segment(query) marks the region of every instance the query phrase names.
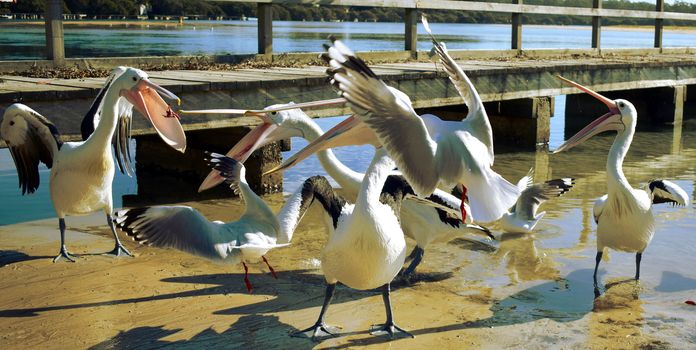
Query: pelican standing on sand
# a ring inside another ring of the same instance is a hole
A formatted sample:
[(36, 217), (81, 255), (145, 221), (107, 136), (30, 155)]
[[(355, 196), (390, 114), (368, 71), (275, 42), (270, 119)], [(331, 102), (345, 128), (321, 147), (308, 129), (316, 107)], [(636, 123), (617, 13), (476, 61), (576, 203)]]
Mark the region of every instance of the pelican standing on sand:
[(245, 212), (237, 221), (226, 223), (208, 220), (196, 210), (187, 206), (157, 206), (120, 210), (116, 215), (116, 225), (139, 243), (162, 248), (172, 248), (214, 261), (232, 264), (242, 264), (245, 271), (244, 281), (248, 292), (252, 294), (253, 288), (249, 280), (247, 262), (262, 260), (267, 264), (273, 276), (278, 277), (264, 255), (270, 250), (288, 245), (292, 236), (292, 232), (282, 231), (279, 221), (268, 206), (249, 186), (245, 178), (245, 169), (241, 162), (219, 154), (212, 153), (208, 164), (219, 172), (235, 193), (238, 193), (246, 204)]
[[(491, 127), (481, 100), (469, 79), (441, 45), (433, 39), (435, 50), (459, 93), (469, 108), (466, 118), (457, 122), (444, 121), (433, 115), (417, 115), (410, 100), (403, 92), (388, 86), (359, 58), (344, 44), (332, 37), (332, 46), (326, 45), (327, 52), (321, 56), (331, 65), (327, 71), (340, 95), (348, 100), (348, 104), (358, 118), (372, 129), (400, 170), (419, 196), (426, 196), (432, 193), (440, 181), (461, 186), (463, 203), (469, 200), (472, 215), (478, 222), (490, 222), (498, 219), (517, 201), (520, 190), (491, 169), (494, 159)], [(468, 214), (462, 209), (462, 218)], [(425, 29), (430, 32), (424, 18)]]
[(106, 82), (98, 112), (101, 118), (99, 124), (86, 141), (61, 143), (56, 127), (47, 119), (23, 104), (14, 104), (6, 109), (0, 127), (0, 135), (7, 142), (18, 172), (20, 186), (23, 193), (33, 193), (39, 186), (38, 166), (41, 161), (50, 168), (50, 190), (52, 202), (58, 218), (61, 238), (60, 252), (53, 261), (57, 261), (62, 257), (71, 262), (75, 261), (65, 246), (65, 215), (84, 215), (103, 209), (115, 240), (115, 247), (110, 253), (118, 256), (124, 254), (131, 255), (119, 241), (113, 223), (112, 181), (115, 169), (110, 144), (120, 116), (126, 114), (134, 106), (153, 124), (164, 141), (182, 153), (185, 148), (185, 137), (177, 118), (171, 117), (171, 110), (158, 94), (179, 101), (178, 97), (150, 81), (146, 73), (134, 68), (116, 69)]
[[(490, 238), (494, 238), (486, 229), (473, 224), (471, 215), (463, 220), (450, 214), (445, 210), (434, 207), (428, 202), (435, 202), (455, 210), (462, 206), (461, 201), (450, 194), (438, 189), (428, 198), (426, 203), (421, 203), (412, 197), (402, 202), (399, 214), (404, 232), (409, 237), (415, 239), (417, 245), (409, 256), (412, 260), (408, 267), (401, 273), (402, 278), (409, 280), (424, 256), (425, 248), (432, 242), (440, 239), (451, 238), (467, 233), (485, 234)], [(182, 111), (183, 114), (198, 114), (205, 113), (247, 115), (260, 118), (262, 123), (244, 136), (226, 155), (243, 161), (255, 150), (269, 143), (291, 137), (301, 137), (310, 142), (317, 140), (324, 131), (299, 107), (316, 107), (346, 102), (342, 99), (337, 99), (299, 104), (274, 105), (260, 111), (212, 110)], [(364, 175), (349, 168), (337, 159), (331, 149), (323, 149), (317, 152), (317, 156), (324, 169), (341, 187), (349, 199), (357, 197)], [(216, 170), (213, 170), (200, 186), (199, 192), (220, 184), (223, 179)], [(287, 164), (300, 162), (299, 156), (304, 154), (309, 156), (309, 152), (302, 152), (289, 159)], [(359, 137), (358, 130), (354, 129), (350, 141), (355, 142)], [(375, 134), (367, 128), (362, 138), (369, 142), (364, 136)]]
[(596, 296), (598, 295), (597, 278), (597, 270), (605, 248), (610, 248), (621, 251), (636, 253), (636, 280), (640, 279), (640, 266), (642, 255), (653, 237), (655, 231), (652, 205), (667, 202), (677, 205), (686, 205), (689, 199), (685, 191), (672, 182), (665, 180), (651, 180), (644, 189), (635, 189), (630, 185), (623, 172), (622, 165), (633, 138), (637, 121), (637, 111), (629, 101), (621, 99), (611, 100), (586, 87), (559, 76), (562, 81), (587, 93), (602, 102), (609, 108), (609, 112), (600, 117), (581, 130), (556, 149), (554, 153), (568, 150), (577, 145), (604, 131), (617, 131), (617, 135), (609, 151), (606, 167), (607, 175), (607, 193), (596, 201), (593, 209), (595, 221), (597, 225), (597, 246), (596, 263), (593, 276)]

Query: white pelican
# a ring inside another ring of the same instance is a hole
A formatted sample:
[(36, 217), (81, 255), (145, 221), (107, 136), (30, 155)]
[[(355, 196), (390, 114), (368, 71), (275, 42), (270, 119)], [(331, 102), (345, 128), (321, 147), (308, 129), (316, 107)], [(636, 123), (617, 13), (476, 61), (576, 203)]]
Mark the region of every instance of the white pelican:
[[(321, 263), (327, 285), (324, 302), (318, 320), (313, 326), (293, 334), (293, 336), (309, 336), (313, 339), (323, 335), (334, 335), (334, 328), (326, 325), (324, 317), (333, 296), (336, 284), (340, 282), (351, 288), (362, 290), (368, 290), (381, 287), (386, 310), (387, 319), (385, 323), (372, 329), (372, 334), (388, 334), (393, 338), (399, 334), (414, 337), (394, 323), (390, 300), (390, 283), (400, 270), (406, 258), (406, 245), (403, 232), (397, 216), (401, 202), (412, 189), (402, 178), (388, 176), (395, 165), (383, 148), (379, 147), (366, 173), (354, 206), (344, 205), (340, 215), (334, 222), (337, 226), (334, 233), (329, 236), (328, 241), (322, 252)], [(325, 192), (334, 194), (327, 181)], [(393, 182), (387, 191), (383, 191), (386, 182)], [(276, 169), (285, 168), (284, 164)]]
[[(181, 111), (185, 114), (201, 113), (232, 114), (260, 117), (263, 122), (244, 136), (226, 155), (243, 161), (255, 150), (269, 143), (291, 137), (301, 137), (313, 143), (324, 132), (300, 107), (314, 107), (336, 103), (346, 103), (341, 99), (298, 104), (275, 105), (267, 107), (264, 111), (211, 110), (191, 111)], [(431, 242), (473, 232), (485, 234), (493, 238), (489, 231), (474, 224), (470, 215), (462, 222), (460, 214), (455, 217), (444, 210), (425, 203), (418, 202), (413, 196), (401, 204), (400, 217), (404, 233), (415, 240), (417, 245), (409, 256), (412, 260), (410, 264), (400, 275), (408, 281), (423, 258), (424, 250)], [(338, 160), (330, 149), (317, 151), (317, 156), (324, 169), (341, 186), (348, 198), (357, 197), (364, 174), (353, 171)], [(438, 189), (426, 199), (457, 210), (462, 205), (460, 200), (448, 193)], [(219, 184), (223, 180), (214, 169), (200, 186), (199, 191), (208, 189)], [(366, 144), (376, 140), (373, 135), (372, 141), (367, 138), (375, 133), (368, 129), (364, 134), (355, 129), (351, 133), (351, 142), (355, 142), (360, 136)], [(306, 153), (302, 153), (292, 158), (292, 164), (299, 162), (298, 156)]]
[[(281, 231), (281, 224), (266, 203), (254, 193), (246, 181), (244, 165), (234, 159), (213, 153), (209, 161), (210, 165), (219, 171), (233, 190), (240, 195), (246, 204), (245, 212), (237, 221), (226, 223), (215, 221), (211, 222), (196, 210), (187, 206), (160, 206), (126, 209), (116, 212), (116, 225), (139, 243), (162, 248), (172, 248), (214, 261), (232, 264), (242, 264), (245, 271), (244, 281), (248, 292), (252, 294), (253, 288), (249, 280), (247, 262), (262, 260), (267, 264), (273, 276), (277, 278), (275, 272), (264, 255), (271, 249), (288, 245), (292, 236), (292, 231)], [(294, 229), (295, 222), (289, 224)]]
[[(461, 186), (464, 201), (469, 200), (472, 215), (478, 222), (490, 222), (498, 219), (516, 202), (520, 190), (491, 169), (494, 160), (491, 127), (481, 100), (469, 79), (441, 45), (433, 39), (435, 49), (450, 78), (469, 108), (466, 118), (459, 122), (444, 121), (433, 115), (417, 115), (410, 100), (403, 92), (387, 86), (368, 66), (340, 41), (332, 38), (332, 46), (326, 45), (327, 52), (321, 56), (331, 65), (327, 72), (332, 78), (332, 84), (339, 90), (339, 94), (349, 101), (349, 105), (359, 119), (367, 124), (376, 134), (380, 142), (394, 159), (399, 169), (420, 196), (426, 196), (432, 193), (440, 181)], [(424, 25), (428, 31), (427, 22), (423, 21)], [(463, 218), (468, 214), (462, 210)]]
[(120, 116), (129, 116), (133, 105), (153, 124), (160, 135), (169, 145), (183, 152), (185, 147), (185, 137), (177, 118), (171, 117), (171, 110), (157, 93), (178, 101), (177, 97), (149, 80), (147, 74), (137, 68), (116, 69), (108, 80), (100, 98), (104, 98), (93, 112), (101, 115), (99, 124), (86, 141), (61, 143), (56, 127), (49, 120), (25, 105), (15, 103), (6, 109), (0, 127), (0, 135), (7, 143), (18, 171), (19, 183), (23, 193), (33, 193), (39, 186), (38, 166), (41, 161), (50, 168), (50, 191), (53, 205), (59, 220), (61, 239), (60, 252), (53, 261), (63, 257), (69, 261), (75, 261), (66, 248), (64, 236), (66, 227), (64, 219), (66, 215), (83, 215), (103, 209), (115, 240), (115, 248), (109, 253), (115, 255), (130, 254), (121, 243), (116, 233), (111, 216), (113, 210), (112, 195), (112, 182), (114, 174), (114, 163), (109, 146)]
[(598, 295), (597, 280), (597, 270), (605, 248), (610, 248), (621, 251), (636, 253), (636, 267), (635, 280), (640, 278), (640, 264), (643, 252), (651, 241), (655, 231), (652, 208), (653, 204), (668, 202), (677, 205), (687, 205), (689, 198), (685, 191), (673, 183), (666, 180), (651, 180), (644, 189), (633, 189), (623, 173), (622, 164), (634, 136), (637, 119), (637, 111), (630, 102), (622, 99), (611, 100), (579, 84), (559, 76), (561, 80), (589, 94), (603, 103), (609, 108), (609, 112), (600, 117), (581, 130), (556, 149), (554, 153), (567, 150), (602, 132), (613, 130), (617, 131), (617, 135), (608, 155), (606, 168), (607, 174), (607, 193), (596, 201), (593, 209), (595, 221), (597, 225), (597, 250), (594, 274), (595, 295)]
[(510, 208), (508, 212), (503, 215), (499, 221), (503, 231), (511, 233), (531, 233), (540, 220), (544, 217), (545, 212), (537, 213), (538, 207), (547, 200), (553, 197), (558, 197), (569, 191), (574, 186), (574, 179), (570, 178), (564, 178), (549, 180), (545, 182), (536, 184), (532, 184), (531, 180), (532, 171), (518, 182), (518, 186), (521, 190), (521, 194), (514, 206)]

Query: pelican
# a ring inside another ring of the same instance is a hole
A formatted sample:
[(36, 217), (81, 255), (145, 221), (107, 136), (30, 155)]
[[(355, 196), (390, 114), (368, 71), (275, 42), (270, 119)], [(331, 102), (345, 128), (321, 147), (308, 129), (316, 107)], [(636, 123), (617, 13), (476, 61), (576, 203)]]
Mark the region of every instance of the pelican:
[[(171, 110), (157, 92), (170, 99), (180, 101), (174, 94), (150, 81), (146, 73), (134, 68), (116, 69), (108, 80), (99, 98), (98, 108), (92, 110), (93, 114), (100, 114), (100, 120), (94, 132), (83, 142), (61, 142), (55, 125), (34, 110), (22, 104), (13, 104), (5, 110), (0, 129), (0, 135), (7, 143), (18, 171), (19, 183), (23, 194), (35, 192), (39, 185), (39, 162), (43, 162), (50, 170), (50, 190), (52, 202), (58, 218), (61, 241), (60, 253), (53, 259), (54, 263), (61, 258), (75, 262), (65, 245), (65, 215), (85, 215), (98, 210), (103, 210), (115, 241), (115, 248), (108, 254), (121, 255), (132, 255), (121, 243), (116, 233), (111, 215), (113, 210), (112, 193), (112, 182), (115, 170), (110, 144), (120, 116), (128, 117), (133, 106), (154, 125), (163, 140), (182, 153), (185, 148), (185, 137), (177, 118), (171, 117)], [(89, 112), (85, 119), (90, 118)]]
[[(393, 317), (390, 299), (390, 283), (403, 266), (406, 256), (406, 245), (403, 232), (397, 216), (401, 202), (412, 189), (406, 182), (390, 175), (394, 163), (383, 148), (378, 147), (372, 161), (367, 170), (354, 206), (344, 205), (339, 216), (333, 220), (336, 225), (335, 232), (329, 236), (328, 241), (322, 252), (321, 263), (327, 285), (324, 301), (317, 322), (312, 326), (293, 334), (293, 336), (309, 336), (313, 339), (326, 335), (334, 336), (335, 329), (325, 324), (325, 314), (333, 297), (336, 286), (339, 282), (353, 289), (368, 290), (381, 287), (387, 318), (384, 324), (373, 327), (371, 334), (388, 334), (392, 338), (401, 335), (413, 337), (410, 333), (397, 326)], [(394, 182), (387, 191), (382, 191), (389, 179)], [(269, 172), (288, 167), (285, 163)], [(311, 149), (312, 143), (299, 153)], [(326, 191), (333, 195), (333, 190), (328, 187)], [(341, 203), (337, 199), (332, 202)]]
[(503, 231), (511, 233), (532, 233), (537, 224), (544, 216), (546, 212), (537, 213), (538, 207), (548, 199), (561, 196), (570, 190), (574, 184), (574, 179), (570, 178), (563, 178), (550, 180), (542, 183), (532, 184), (532, 170), (528, 175), (524, 177), (518, 182), (518, 186), (521, 190), (521, 194), (514, 206), (510, 208), (508, 212), (503, 215), (499, 221)]
[[(472, 216), (479, 222), (490, 222), (498, 219), (517, 201), (520, 190), (491, 169), (494, 159), (491, 127), (482, 102), (470, 80), (442, 46), (432, 37), (435, 49), (452, 82), (470, 110), (463, 121), (444, 121), (431, 114), (420, 115), (416, 113), (408, 96), (402, 92), (388, 86), (359, 58), (344, 44), (332, 37), (332, 45), (325, 45), (327, 52), (321, 56), (331, 65), (327, 72), (340, 95), (348, 100), (348, 104), (359, 120), (367, 124), (376, 134), (380, 143), (393, 158), (400, 170), (419, 196), (426, 196), (432, 193), (440, 181), (449, 184), (456, 184), (462, 188), (462, 202), (469, 201)], [(427, 21), (423, 18), (425, 29), (430, 33)], [(462, 217), (469, 215), (462, 209)]]
[(249, 280), (247, 262), (263, 260), (269, 268), (273, 276), (278, 277), (265, 256), (268, 250), (289, 245), (293, 231), (281, 231), (281, 224), (272, 211), (261, 198), (257, 196), (249, 186), (245, 178), (245, 169), (241, 162), (212, 152), (209, 164), (221, 174), (234, 192), (240, 195), (246, 204), (245, 212), (237, 221), (226, 223), (208, 220), (199, 211), (187, 206), (160, 206), (126, 209), (116, 212), (116, 225), (139, 243), (162, 248), (172, 248), (214, 261), (232, 264), (242, 264), (245, 271), (244, 281), (248, 292), (252, 293), (253, 287)]
[(689, 198), (685, 191), (675, 184), (667, 180), (651, 180), (643, 189), (635, 189), (630, 185), (623, 172), (622, 165), (633, 138), (637, 121), (637, 111), (629, 101), (623, 99), (611, 100), (584, 86), (559, 76), (562, 81), (587, 93), (602, 102), (609, 108), (609, 112), (592, 122), (556, 149), (554, 153), (568, 150), (604, 131), (617, 131), (617, 135), (609, 151), (606, 168), (607, 174), (607, 193), (595, 202), (593, 210), (595, 221), (597, 225), (597, 251), (593, 278), (596, 296), (598, 295), (597, 278), (597, 270), (605, 249), (609, 248), (621, 251), (636, 253), (636, 267), (635, 280), (639, 280), (642, 255), (653, 237), (655, 231), (652, 205), (667, 202), (676, 205), (687, 205)]
[[(409, 256), (411, 263), (400, 275), (406, 282), (411, 279), (416, 268), (422, 260), (426, 248), (431, 242), (468, 233), (482, 233), (493, 239), (493, 235), (486, 229), (474, 224), (471, 215), (461, 221), (461, 215), (454, 215), (446, 210), (432, 206), (430, 202), (435, 202), (452, 209), (459, 209), (462, 205), (460, 200), (448, 193), (437, 189), (423, 204), (414, 197), (402, 202), (399, 215), (404, 233), (416, 241), (416, 246)], [(199, 114), (206, 113), (254, 116), (261, 119), (262, 123), (244, 136), (226, 155), (244, 161), (255, 150), (269, 143), (291, 137), (301, 137), (310, 142), (317, 140), (324, 132), (300, 107), (317, 107), (346, 102), (342, 99), (337, 99), (298, 104), (273, 105), (259, 111), (231, 110), (214, 110), (180, 111), (184, 114)], [(324, 169), (341, 187), (348, 198), (356, 198), (365, 174), (353, 171), (338, 160), (329, 148), (316, 153)], [(221, 183), (223, 179), (216, 170), (213, 170), (200, 186), (199, 191), (209, 189)], [(363, 133), (352, 132), (351, 141), (355, 143), (358, 137), (362, 137), (367, 144), (377, 139), (368, 140), (368, 136), (375, 134), (368, 129)], [(294, 156), (291, 162), (296, 163), (301, 160)]]

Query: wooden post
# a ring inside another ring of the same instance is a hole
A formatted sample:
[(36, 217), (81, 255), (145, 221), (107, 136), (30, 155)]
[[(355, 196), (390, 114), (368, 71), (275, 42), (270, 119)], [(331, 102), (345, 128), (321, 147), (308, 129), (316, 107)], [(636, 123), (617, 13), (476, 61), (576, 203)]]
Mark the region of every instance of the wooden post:
[[(601, 36), (601, 16), (592, 16), (592, 48), (600, 48)], [(602, 0), (593, 0), (593, 9), (602, 9)]]
[[(663, 19), (655, 19), (655, 27), (654, 48), (662, 48), (663, 30)], [(664, 12), (664, 0), (656, 0), (656, 12)]]
[(417, 20), (418, 22), (417, 13), (417, 9), (411, 8), (406, 8), (405, 11), (404, 21), (405, 25), (405, 50), (411, 52), (411, 57), (415, 58), (417, 55)]
[(54, 66), (63, 65), (65, 60), (64, 41), (63, 24), (62, 1), (58, 0), (47, 0), (46, 3), (45, 22), (46, 50), (46, 56), (49, 60), (53, 60)]
[(273, 50), (272, 43), (272, 4), (268, 3), (258, 3), (257, 6), (258, 30), (258, 54), (272, 54)]
[[(512, 26), (511, 49), (516, 50), (522, 50), (522, 13), (512, 13), (511, 22)], [(512, 4), (522, 4), (524, 0), (512, 0)]]

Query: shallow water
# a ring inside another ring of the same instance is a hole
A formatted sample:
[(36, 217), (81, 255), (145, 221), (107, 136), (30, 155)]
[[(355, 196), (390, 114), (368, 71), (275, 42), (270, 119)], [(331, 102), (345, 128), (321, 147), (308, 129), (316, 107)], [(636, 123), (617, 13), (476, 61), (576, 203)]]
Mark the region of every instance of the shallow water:
[[(192, 21), (181, 27), (171, 23), (166, 27), (159, 25), (144, 27), (135, 23), (129, 26), (64, 26), (66, 57), (91, 57), (226, 54), (253, 54), (257, 51), (256, 22), (234, 21)], [(328, 35), (335, 35), (341, 38), (356, 51), (403, 50), (403, 23), (302, 22), (274, 21), (274, 52), (319, 52)], [(510, 25), (496, 24), (458, 24), (434, 23), (431, 26), (434, 33), (452, 49), (510, 49)], [(44, 56), (45, 33), (42, 26), (14, 25), (10, 22), (0, 23), (0, 60), (39, 59)], [(523, 26), (523, 47), (527, 49), (550, 48), (591, 48), (591, 26)], [(601, 40), (603, 48), (648, 48), (653, 46), (653, 32), (649, 30), (630, 30), (618, 28), (603, 27)], [(691, 47), (696, 39), (696, 34), (664, 30), (664, 47)], [(431, 46), (427, 37), (421, 34), (418, 44), (419, 50), (428, 50)], [(425, 32), (419, 23), (419, 33)]]
[[(418, 348), (426, 345), (452, 349), (467, 347), (500, 348), (539, 348), (553, 346), (567, 348), (686, 348), (694, 345), (693, 325), (696, 321), (696, 309), (683, 301), (694, 299), (696, 276), (691, 262), (696, 244), (696, 216), (693, 203), (696, 160), (696, 131), (683, 131), (681, 142), (675, 142), (671, 131), (637, 133), (623, 168), (630, 182), (636, 186), (656, 176), (671, 179), (684, 188), (693, 200), (687, 207), (655, 206), (657, 232), (643, 259), (641, 282), (633, 282), (634, 254), (611, 252), (600, 268), (604, 295), (594, 301), (591, 278), (595, 252), (595, 227), (591, 214), (593, 200), (605, 192), (605, 160), (612, 136), (597, 137), (568, 152), (552, 156), (546, 153), (512, 153), (496, 155), (496, 169), (508, 179), (518, 179), (531, 167), (536, 167), (535, 180), (573, 176), (577, 183), (570, 192), (541, 206), (547, 214), (532, 235), (500, 234), (495, 225), (491, 226), (499, 240), (490, 242), (461, 237), (428, 246), (413, 287), (395, 283), (393, 305), (397, 322), (417, 336), (391, 344), (400, 348)], [(268, 254), (281, 279), (269, 278), (263, 263), (251, 265), (255, 295), (245, 293), (240, 267), (212, 264), (176, 251), (128, 245), (139, 257), (131, 260), (82, 255), (78, 264), (50, 263), (49, 257), (57, 252), (58, 243), (53, 220), (0, 227), (0, 242), (6, 267), (1, 269), (0, 335), (9, 346), (135, 346), (150, 347), (171, 345), (192, 347), (240, 344), (247, 346), (304, 348), (385, 346), (384, 340), (363, 332), (384, 317), (380, 297), (372, 292), (359, 292), (340, 287), (327, 315), (328, 323), (342, 325), (344, 336), (317, 345), (302, 339), (288, 338), (287, 333), (309, 326), (316, 319), (323, 292), (318, 260), (325, 237), (320, 211), (311, 210), (298, 228), (291, 246)], [(75, 221), (68, 234), (69, 247), (77, 254), (110, 250), (111, 241), (99, 215)], [(234, 220), (244, 209), (237, 198), (189, 203), (211, 219)], [(283, 204), (282, 195), (263, 197), (276, 211)], [(50, 288), (58, 280), (61, 288)]]

